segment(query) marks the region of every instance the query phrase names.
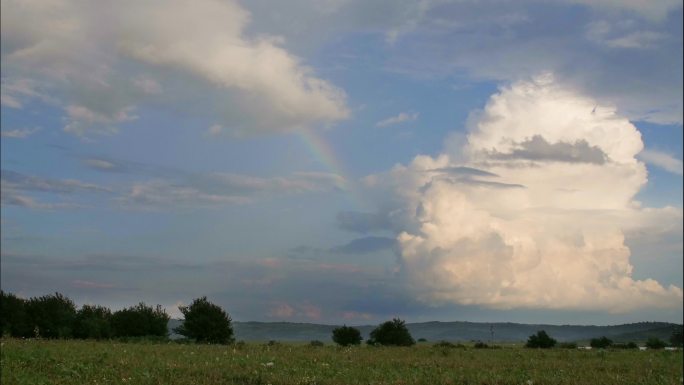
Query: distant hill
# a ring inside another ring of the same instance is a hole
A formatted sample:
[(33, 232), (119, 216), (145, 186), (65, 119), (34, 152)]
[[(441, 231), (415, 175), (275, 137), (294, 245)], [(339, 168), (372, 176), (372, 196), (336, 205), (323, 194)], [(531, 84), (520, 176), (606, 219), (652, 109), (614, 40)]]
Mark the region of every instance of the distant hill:
[[(493, 340), (503, 342), (517, 342), (526, 341), (529, 336), (543, 329), (551, 336), (560, 341), (587, 341), (592, 338), (606, 336), (617, 342), (633, 341), (638, 342), (646, 341), (651, 336), (667, 341), (674, 329), (683, 327), (677, 324), (661, 322), (644, 322), (610, 326), (558, 325), (503, 323), (453, 322), (435, 322), (412, 323), (406, 324), (414, 338), (424, 338), (430, 341), (472, 341), (477, 340), (488, 341), (492, 338), (491, 331), (493, 326)], [(331, 341), (331, 332), (338, 325), (329, 325), (306, 323), (274, 322), (233, 322), (236, 340), (253, 341), (309, 341), (314, 340)], [(375, 325), (356, 326), (361, 332), (366, 339)], [(180, 325), (181, 320), (169, 320), (169, 331)], [(171, 338), (181, 337), (172, 333)]]

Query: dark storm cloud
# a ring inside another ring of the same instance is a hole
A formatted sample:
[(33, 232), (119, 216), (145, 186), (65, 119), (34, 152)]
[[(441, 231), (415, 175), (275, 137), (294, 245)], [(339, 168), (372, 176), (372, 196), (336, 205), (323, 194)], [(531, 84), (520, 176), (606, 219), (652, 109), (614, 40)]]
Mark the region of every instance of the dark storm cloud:
[(490, 172), (474, 168), (468, 167), (464, 167), (460, 166), (458, 167), (446, 167), (429, 170), (430, 171), (446, 173), (450, 175), (457, 176), (469, 176), (492, 177), (498, 177), (498, 175)]
[(381, 212), (372, 213), (353, 211), (342, 211), (337, 214), (336, 219), (337, 225), (342, 229), (349, 231), (361, 233), (367, 233), (375, 231), (392, 230), (392, 224), (387, 213)]
[(579, 140), (573, 143), (563, 142), (550, 143), (540, 135), (535, 135), (531, 139), (517, 144), (515, 149), (509, 153), (495, 153), (491, 154), (492, 158), (505, 160), (512, 159), (518, 159), (536, 161), (553, 161), (575, 163), (582, 163), (603, 164), (607, 161), (607, 156), (598, 146), (592, 146), (585, 140)]
[(349, 254), (366, 254), (380, 251), (394, 248), (396, 245), (396, 241), (394, 238), (370, 236), (367, 237), (355, 239), (345, 244), (331, 248), (330, 251), (334, 253)]

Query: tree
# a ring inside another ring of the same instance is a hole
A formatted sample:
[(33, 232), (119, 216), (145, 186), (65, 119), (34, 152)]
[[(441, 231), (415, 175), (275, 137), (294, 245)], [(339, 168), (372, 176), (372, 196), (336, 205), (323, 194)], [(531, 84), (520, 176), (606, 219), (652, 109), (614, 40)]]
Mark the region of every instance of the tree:
[(48, 338), (68, 338), (72, 336), (73, 323), (76, 313), (76, 308), (73, 301), (59, 293), (52, 295), (47, 295), (40, 297), (30, 298), (26, 304), (26, 311), (32, 330), (35, 335)]
[(604, 336), (600, 337), (602, 338), (594, 338), (590, 340), (590, 346), (593, 348), (597, 348), (604, 349), (610, 347), (613, 343), (613, 341)]
[(360, 344), (362, 339), (360, 331), (353, 327), (344, 326), (336, 328), (332, 331), (333, 336), (332, 337), (333, 341), (341, 346), (356, 345)]
[(16, 297), (14, 294), (5, 292), (0, 290), (0, 336), (7, 335), (14, 337), (31, 337), (32, 333), (32, 328), (28, 319), (25, 308), (26, 300)]
[(415, 344), (415, 342), (408, 330), (403, 320), (398, 319), (394, 319), (383, 323), (377, 327), (370, 333), (370, 337), (367, 342), (368, 344), (373, 345), (377, 344), (381, 345), (410, 346)]
[(529, 336), (528, 340), (525, 346), (529, 348), (551, 348), (555, 345), (557, 341), (549, 336), (544, 330), (540, 330), (534, 335)]
[(83, 305), (78, 311), (75, 318), (73, 334), (75, 338), (90, 339), (104, 339), (112, 337), (112, 328), (111, 324), (112, 314), (109, 308), (95, 305)]
[(164, 337), (168, 336), (167, 324), (170, 317), (159, 304), (154, 309), (142, 302), (135, 306), (123, 309), (115, 312), (111, 317), (111, 321), (113, 336), (118, 337), (132, 337), (155, 336)]
[(683, 345), (683, 333), (682, 328), (674, 329), (669, 339), (670, 345), (674, 347), (682, 347)]
[(180, 326), (174, 329), (174, 332), (193, 339), (201, 343), (214, 343), (227, 344), (233, 342), (233, 331), (230, 316), (220, 307), (208, 301), (206, 296), (195, 300), (188, 306), (179, 306), (179, 309), (184, 316), (184, 321)]
[(667, 344), (663, 341), (658, 338), (654, 337), (650, 337), (645, 344), (646, 347), (650, 349), (663, 349)]

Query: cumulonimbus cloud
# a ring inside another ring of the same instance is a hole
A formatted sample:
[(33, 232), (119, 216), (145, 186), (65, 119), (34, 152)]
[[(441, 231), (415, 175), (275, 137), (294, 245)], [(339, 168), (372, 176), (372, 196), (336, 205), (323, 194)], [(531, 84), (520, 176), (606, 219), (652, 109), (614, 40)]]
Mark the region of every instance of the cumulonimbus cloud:
[(643, 209), (633, 197), (647, 181), (646, 166), (635, 157), (643, 148), (640, 132), (627, 119), (617, 115), (614, 108), (599, 105), (593, 100), (557, 84), (550, 74), (503, 88), (491, 97), (483, 111), (472, 116), (466, 143), (436, 157), (418, 156), (407, 166), (397, 166), (389, 173), (368, 178), (376, 185), (391, 185), (404, 206), (401, 219), (404, 230), (397, 236), (402, 272), (418, 297), (426, 302), (480, 305), (495, 308), (595, 309), (619, 312), (646, 307), (675, 308), (682, 304), (682, 289), (674, 286), (665, 287), (653, 279), (634, 280), (629, 248), (625, 245), (625, 233), (648, 225), (656, 210), (662, 222), (681, 222), (682, 210), (673, 208)]
[(37, 99), (55, 104), (64, 109), (65, 131), (80, 136), (96, 133), (115, 134), (118, 125), (136, 118), (136, 108), (147, 103), (168, 105), (186, 112), (212, 116), (232, 134), (248, 135), (292, 131), (315, 124), (335, 122), (349, 115), (344, 92), (316, 75), (312, 69), (282, 47), (282, 39), (276, 36), (251, 36), (245, 31), (251, 21), (251, 14), (234, 1), (201, 0), (197, 1), (123, 1), (104, 5), (75, 0), (63, 0), (44, 2), (25, 2), (9, 0), (2, 3), (2, 20), (3, 106), (22, 109), (29, 100)]

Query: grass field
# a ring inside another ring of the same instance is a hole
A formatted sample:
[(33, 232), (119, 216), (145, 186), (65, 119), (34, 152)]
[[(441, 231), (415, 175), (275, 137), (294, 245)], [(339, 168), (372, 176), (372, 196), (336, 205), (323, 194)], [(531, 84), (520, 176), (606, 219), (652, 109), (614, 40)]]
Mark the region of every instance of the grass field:
[(134, 343), (3, 339), (1, 348), (2, 370), (2, 384), (286, 384), (521, 384), (525, 385), (558, 384), (682, 384), (682, 351), (633, 351), (628, 350), (586, 351), (557, 349), (549, 350), (534, 350), (512, 347), (497, 349), (451, 349), (422, 344), (409, 348), (384, 348), (364, 346), (342, 348), (330, 345), (321, 347), (292, 344), (270, 346), (256, 343), (239, 346), (220, 346), (168, 343)]

